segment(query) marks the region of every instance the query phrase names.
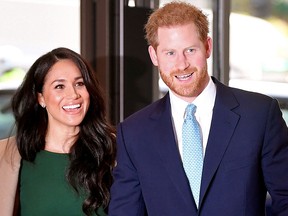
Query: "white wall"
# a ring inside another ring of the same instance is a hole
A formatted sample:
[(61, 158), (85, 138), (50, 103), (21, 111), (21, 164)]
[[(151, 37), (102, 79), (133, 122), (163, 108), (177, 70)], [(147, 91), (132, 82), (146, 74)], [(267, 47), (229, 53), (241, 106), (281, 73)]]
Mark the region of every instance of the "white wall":
[[(0, 0), (0, 61), (0, 65), (3, 60), (12, 61), (15, 63), (20, 62), (22, 65), (24, 60), (29, 66), (41, 55), (57, 47), (62, 46), (67, 47), (77, 52), (80, 52), (80, 0)], [(8, 54), (7, 45), (13, 46), (20, 49), (23, 54), (23, 58), (19, 58), (19, 54), (13, 54), (14, 51), (11, 48), (12, 55), (16, 59), (11, 60)]]

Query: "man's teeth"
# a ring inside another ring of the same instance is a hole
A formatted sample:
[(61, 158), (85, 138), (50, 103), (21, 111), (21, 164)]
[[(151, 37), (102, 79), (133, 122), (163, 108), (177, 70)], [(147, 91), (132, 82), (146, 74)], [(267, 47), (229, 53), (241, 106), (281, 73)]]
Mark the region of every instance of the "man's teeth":
[(177, 76), (177, 78), (182, 79), (186, 79), (192, 75), (193, 74), (187, 74), (185, 75)]
[(63, 106), (63, 109), (75, 109), (80, 107), (80, 104), (74, 104), (76, 105), (71, 105)]

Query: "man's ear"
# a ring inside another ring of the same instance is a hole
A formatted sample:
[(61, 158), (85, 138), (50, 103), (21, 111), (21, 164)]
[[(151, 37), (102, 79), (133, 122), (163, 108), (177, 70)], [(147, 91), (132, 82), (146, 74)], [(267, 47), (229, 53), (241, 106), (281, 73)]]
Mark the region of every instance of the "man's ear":
[(155, 66), (158, 66), (158, 60), (156, 50), (150, 45), (148, 48), (148, 53), (149, 51), (150, 58), (152, 62)]
[(206, 42), (206, 57), (207, 59), (211, 56), (213, 43), (212, 40), (212, 38), (208, 36)]

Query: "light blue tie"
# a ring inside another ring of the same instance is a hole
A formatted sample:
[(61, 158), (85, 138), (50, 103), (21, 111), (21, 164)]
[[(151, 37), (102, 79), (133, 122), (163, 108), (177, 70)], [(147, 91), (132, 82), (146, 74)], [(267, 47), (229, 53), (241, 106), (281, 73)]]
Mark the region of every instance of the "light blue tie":
[(186, 108), (186, 117), (184, 120), (182, 131), (183, 153), (183, 163), (184, 169), (188, 178), (195, 202), (198, 208), (199, 202), (200, 190), (202, 171), (203, 161), (202, 139), (200, 126), (195, 117), (196, 108), (198, 108), (193, 104), (189, 104)]

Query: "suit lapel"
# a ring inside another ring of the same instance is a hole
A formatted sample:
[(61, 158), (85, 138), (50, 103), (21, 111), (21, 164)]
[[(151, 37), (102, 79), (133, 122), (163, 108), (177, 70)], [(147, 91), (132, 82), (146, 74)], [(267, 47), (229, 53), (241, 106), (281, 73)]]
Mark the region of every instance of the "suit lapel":
[[(213, 80), (216, 84), (217, 91), (210, 131), (205, 155), (202, 178), (200, 196), (200, 208), (210, 184), (211, 184), (227, 148), (231, 138), (239, 119), (239, 115), (232, 110), (239, 105), (233, 94), (222, 84), (213, 78)], [(176, 143), (172, 125), (169, 95), (167, 94), (163, 99), (157, 110), (151, 115), (152, 125), (154, 125), (153, 130), (157, 131), (157, 136), (155, 136), (155, 151), (157, 151), (165, 167), (169, 177), (183, 197), (183, 202), (187, 203), (187, 206), (191, 206), (194, 201), (188, 181), (184, 171), (178, 147)], [(192, 208), (196, 215), (197, 211), (195, 203)]]
[[(188, 181), (183, 168), (182, 161), (180, 156), (179, 149), (176, 143), (174, 132), (172, 124), (170, 102), (168, 93), (162, 100), (164, 101), (161, 106), (151, 117), (154, 126), (154, 130), (157, 131), (157, 136), (155, 136), (155, 151), (157, 151), (166, 169), (168, 176), (182, 196), (183, 198), (182, 202), (185, 202), (189, 207), (194, 202), (193, 198)], [(195, 207), (195, 213), (196, 211), (196, 205)]]
[(240, 116), (231, 110), (239, 105), (233, 94), (229, 91), (227, 91), (227, 87), (215, 80), (217, 89), (215, 104), (213, 110), (213, 114), (209, 136), (206, 150), (205, 154), (203, 170), (202, 177), (200, 197), (200, 207), (204, 197), (207, 192), (209, 186), (212, 182), (212, 180), (217, 171), (218, 168), (224, 155), (236, 126)]

